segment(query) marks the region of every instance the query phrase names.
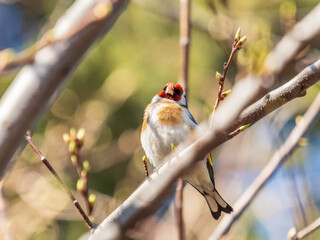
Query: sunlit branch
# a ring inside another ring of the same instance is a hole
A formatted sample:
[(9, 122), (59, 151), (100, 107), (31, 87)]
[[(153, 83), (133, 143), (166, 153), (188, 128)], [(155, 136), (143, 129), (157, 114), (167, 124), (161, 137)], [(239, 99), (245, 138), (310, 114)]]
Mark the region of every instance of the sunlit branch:
[[(58, 20), (52, 31), (54, 39), (65, 39), (49, 45), (36, 52), (33, 63), (26, 66), (21, 70), (2, 97), (0, 103), (0, 176), (3, 176), (7, 165), (22, 139), (24, 134), (30, 126), (40, 115), (47, 105), (47, 103), (54, 94), (60, 85), (78, 64), (90, 46), (100, 37), (110, 29), (127, 5), (128, 0), (95, 0), (91, 1), (83, 0), (76, 0), (68, 10), (65, 15)], [(97, 14), (102, 17), (101, 12), (96, 9), (101, 3), (110, 7), (102, 21), (95, 21), (88, 25), (81, 25), (89, 15)]]
[(228, 232), (234, 222), (239, 219), (239, 218), (248, 207), (260, 191), (276, 172), (280, 167), (291, 155), (298, 145), (300, 140), (311, 127), (313, 122), (319, 117), (320, 111), (320, 93), (318, 95), (301, 120), (293, 130), (282, 146), (277, 150), (264, 168), (248, 189), (244, 192), (237, 202), (234, 205), (234, 210), (233, 214), (225, 216), (221, 221), (210, 238), (210, 240), (220, 239), (220, 237)]

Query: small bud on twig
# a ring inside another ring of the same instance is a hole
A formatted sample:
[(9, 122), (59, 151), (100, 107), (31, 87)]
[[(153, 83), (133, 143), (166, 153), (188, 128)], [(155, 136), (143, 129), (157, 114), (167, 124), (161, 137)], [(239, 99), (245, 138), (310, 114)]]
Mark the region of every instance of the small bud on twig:
[(93, 10), (93, 14), (97, 19), (101, 19), (107, 17), (110, 13), (112, 10), (113, 9), (112, 4), (103, 2), (102, 2), (100, 3), (99, 3), (95, 6)]
[(231, 92), (231, 90), (230, 90), (223, 92), (221, 95), (221, 100), (224, 100)]
[(244, 125), (240, 127), (239, 128), (240, 132), (244, 130), (250, 126), (252, 124), (248, 124)]
[(298, 145), (302, 147), (308, 145), (308, 139), (304, 137), (300, 139), (298, 144), (300, 144)]
[(94, 194), (90, 194), (89, 196), (89, 200), (88, 198), (90, 204), (92, 205), (90, 206), (93, 206), (96, 200), (96, 195)]
[(245, 43), (247, 39), (247, 36), (245, 36), (241, 38), (237, 43), (235, 47), (236, 47), (236, 49), (240, 50), (243, 46)]
[(83, 170), (88, 171), (90, 170), (90, 165), (89, 160), (88, 162), (87, 160), (83, 162)]
[(290, 229), (287, 235), (287, 238), (290, 240), (294, 240), (296, 238), (297, 232), (296, 228), (294, 227)]
[(83, 179), (79, 178), (81, 179), (78, 179), (76, 187), (77, 187), (77, 191), (82, 192), (84, 189), (84, 184)]
[(175, 149), (175, 148), (174, 144), (171, 144), (172, 151), (176, 150)]
[(85, 134), (85, 130), (86, 129), (83, 128), (79, 129), (76, 136), (78, 147), (82, 147), (83, 143), (83, 141)]
[(88, 173), (86, 170), (82, 170), (81, 173), (81, 177), (83, 178), (87, 177)]
[(77, 157), (76, 155), (71, 155), (70, 158), (73, 165), (76, 165), (77, 163), (78, 158)]
[(241, 34), (241, 28), (239, 27), (236, 33), (234, 38), (234, 42), (238, 42), (240, 40)]
[(220, 85), (222, 85), (224, 80), (222, 75), (218, 72), (216, 70), (216, 78)]
[(70, 131), (70, 135), (71, 139), (75, 139), (76, 137), (76, 135), (77, 133), (75, 128), (71, 128)]
[(69, 143), (70, 141), (70, 135), (68, 133), (64, 133), (63, 135), (63, 139), (65, 143)]
[(70, 141), (69, 144), (69, 151), (72, 155), (76, 155), (77, 153), (77, 149), (76, 142), (74, 141)]

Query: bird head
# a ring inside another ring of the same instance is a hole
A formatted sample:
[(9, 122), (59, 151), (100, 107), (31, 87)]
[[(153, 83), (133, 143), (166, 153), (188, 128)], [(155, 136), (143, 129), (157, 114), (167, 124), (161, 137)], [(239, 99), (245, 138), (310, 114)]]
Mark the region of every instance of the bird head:
[(185, 92), (182, 86), (178, 84), (174, 83), (167, 83), (163, 89), (163, 90), (160, 91), (158, 95), (155, 96), (156, 99), (154, 100), (168, 100), (173, 101), (181, 105), (187, 105), (186, 102), (186, 97)]

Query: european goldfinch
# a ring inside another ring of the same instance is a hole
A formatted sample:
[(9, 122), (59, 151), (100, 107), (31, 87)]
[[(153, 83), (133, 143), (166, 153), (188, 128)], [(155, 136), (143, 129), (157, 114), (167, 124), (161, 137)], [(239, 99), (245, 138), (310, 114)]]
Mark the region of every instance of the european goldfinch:
[[(198, 125), (190, 112), (189, 112), (186, 99), (186, 95), (183, 89), (179, 84), (173, 83), (167, 83), (164, 88), (160, 93), (153, 97), (152, 102), (146, 107), (142, 126), (141, 137), (141, 143), (146, 155), (150, 162), (155, 168), (161, 165), (166, 156), (172, 151), (172, 145), (177, 146), (187, 138), (191, 130)], [(203, 195), (210, 209), (214, 219), (218, 219), (221, 215), (221, 211), (228, 213), (233, 211), (232, 207), (220, 196), (215, 187), (211, 155), (209, 154), (207, 159), (197, 162), (193, 167), (189, 169), (183, 174), (182, 178), (190, 184)]]

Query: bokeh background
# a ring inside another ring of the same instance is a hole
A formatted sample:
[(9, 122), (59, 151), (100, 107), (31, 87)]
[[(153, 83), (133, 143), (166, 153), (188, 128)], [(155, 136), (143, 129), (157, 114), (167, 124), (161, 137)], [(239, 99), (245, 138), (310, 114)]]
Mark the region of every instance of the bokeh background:
[[(90, 161), (91, 169), (89, 191), (96, 194), (97, 198), (93, 215), (95, 223), (99, 223), (137, 188), (145, 178), (141, 160), (144, 154), (141, 148), (139, 137), (144, 108), (168, 81), (177, 81), (179, 69), (179, 25), (178, 21), (179, 1), (159, 0), (155, 1), (133, 0), (107, 35), (91, 48), (78, 67), (57, 93), (50, 106), (32, 129), (34, 140), (70, 188), (74, 190), (77, 180), (77, 174), (69, 159), (68, 147), (61, 136), (73, 127), (86, 129), (85, 143), (81, 153), (81, 159)], [(228, 73), (226, 89), (232, 88), (233, 83), (248, 73), (262, 73), (265, 58), (282, 36), (288, 32), (292, 26), (316, 6), (317, 0), (226, 1), (220, 0), (192, 1), (192, 31), (191, 35), (189, 108), (199, 123), (211, 114), (217, 92), (218, 85), (214, 78), (216, 70), (222, 72), (222, 65), (227, 60), (236, 29), (240, 26), (248, 39), (244, 49), (239, 52)], [(65, 194), (29, 147), (23, 144), (12, 161), (12, 166), (1, 183), (1, 239), (79, 239), (87, 234), (87, 228)], [(294, 226), (300, 229), (319, 217), (320, 197), (320, 125), (318, 122), (302, 142), (301, 146), (267, 185), (232, 229), (227, 239), (285, 239), (290, 228)], [(319, 83), (308, 90), (307, 96), (289, 103), (221, 147), (213, 153), (217, 189), (231, 205), (237, 200), (266, 164), (274, 152), (284, 141), (295, 125), (296, 118), (304, 112), (319, 91)], [(10, 48), (18, 52), (32, 45), (46, 30), (50, 29), (73, 1), (22, 0), (18, 1), (0, 0), (0, 49)], [(184, 215), (186, 239), (207, 239), (218, 224), (211, 216), (204, 199), (190, 186), (184, 188)], [(128, 234), (128, 239), (176, 239), (174, 211), (172, 205), (168, 212), (160, 219), (153, 216)], [(318, 38), (298, 56), (295, 64), (282, 74), (281, 80), (286, 81), (320, 56), (320, 38)], [(0, 77), (0, 95), (4, 92), (19, 71), (15, 71)], [(311, 235), (309, 239), (320, 239), (319, 231)], [(81, 202), (82, 198), (75, 193)]]

